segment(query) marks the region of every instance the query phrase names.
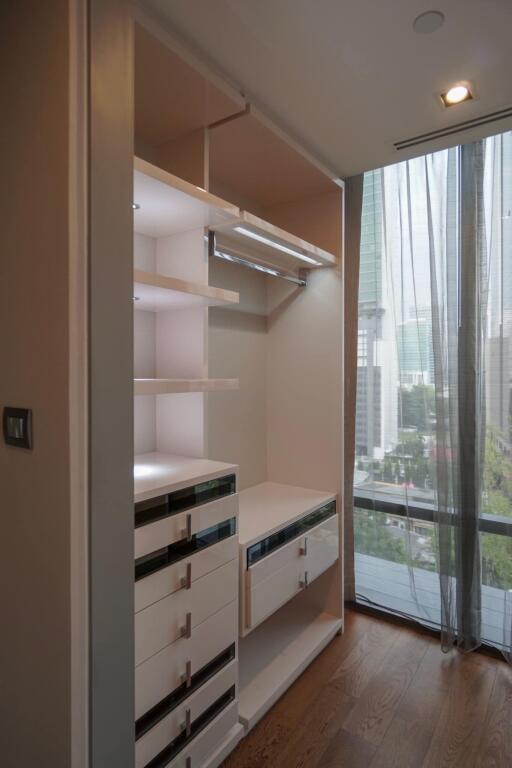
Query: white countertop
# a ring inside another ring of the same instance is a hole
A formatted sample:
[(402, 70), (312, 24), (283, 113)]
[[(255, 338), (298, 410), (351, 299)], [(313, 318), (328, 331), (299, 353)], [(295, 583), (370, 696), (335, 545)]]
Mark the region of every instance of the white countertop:
[(239, 495), (239, 542), (243, 547), (247, 547), (283, 528), (336, 498), (336, 494), (324, 492), (271, 482), (266, 482), (241, 491)]
[(134, 502), (142, 501), (199, 483), (229, 474), (236, 474), (238, 469), (237, 465), (205, 459), (193, 458), (161, 453), (148, 453), (135, 456), (134, 461)]

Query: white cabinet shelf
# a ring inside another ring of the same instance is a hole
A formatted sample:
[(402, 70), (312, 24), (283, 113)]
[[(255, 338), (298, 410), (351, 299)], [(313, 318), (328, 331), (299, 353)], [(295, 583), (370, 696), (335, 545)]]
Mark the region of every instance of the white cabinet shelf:
[(325, 266), (332, 266), (337, 262), (334, 255), (246, 211), (241, 211), (239, 219), (235, 221), (223, 222), (211, 227), (217, 231), (217, 246), (219, 250), (225, 249), (247, 254), (266, 264), (288, 269), (307, 268), (315, 268)]
[(318, 508), (336, 499), (336, 494), (322, 492), (314, 490), (270, 482), (266, 482), (241, 491), (239, 503), (239, 540), (241, 547), (246, 548), (286, 526), (298, 520)]
[(139, 158), (134, 158), (134, 183), (133, 202), (137, 207), (134, 211), (134, 230), (138, 233), (155, 237), (166, 237), (177, 233), (208, 226), (216, 226), (236, 221), (239, 217), (239, 209), (235, 206)]
[(238, 379), (199, 379), (141, 378), (136, 378), (134, 381), (134, 395), (160, 395), (167, 394), (208, 392), (237, 390), (239, 386)]
[(145, 500), (190, 486), (230, 474), (237, 474), (238, 465), (204, 459), (155, 452), (136, 455), (134, 459), (134, 501), (137, 502)]
[(134, 273), (134, 309), (156, 312), (195, 306), (213, 306), (239, 303), (239, 294), (236, 292), (158, 274), (136, 269)]
[(342, 620), (326, 612), (316, 612), (307, 608), (299, 595), (272, 616), (253, 632), (241, 641), (239, 646), (240, 666), (240, 699), (239, 712), (241, 721), (247, 729), (251, 729), (330, 641), (342, 627)]

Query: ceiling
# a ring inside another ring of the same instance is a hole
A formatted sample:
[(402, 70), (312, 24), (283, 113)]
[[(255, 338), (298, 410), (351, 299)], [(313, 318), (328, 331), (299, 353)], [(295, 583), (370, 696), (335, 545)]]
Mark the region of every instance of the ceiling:
[[(246, 97), (343, 178), (454, 143), (512, 128), (512, 118), (398, 153), (392, 143), (512, 106), (512, 0), (433, 0), (434, 4), (420, 0), (145, 0), (144, 6), (159, 14), (204, 60), (245, 93)], [(475, 87), (477, 99), (446, 109), (440, 105), (437, 95), (459, 80), (469, 80)], [(418, 36), (411, 28), (416, 15), (432, 8), (443, 12), (446, 21), (439, 31)]]

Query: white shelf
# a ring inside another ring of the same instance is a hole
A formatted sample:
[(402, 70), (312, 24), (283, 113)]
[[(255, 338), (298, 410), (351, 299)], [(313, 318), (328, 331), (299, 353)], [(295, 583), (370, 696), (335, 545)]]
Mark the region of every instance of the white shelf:
[(196, 484), (229, 474), (237, 473), (237, 465), (205, 459), (193, 458), (161, 453), (137, 454), (134, 459), (134, 502), (142, 501)]
[(158, 274), (136, 269), (134, 273), (134, 309), (157, 312), (192, 306), (211, 306), (231, 304), (238, 304), (240, 295), (236, 292)]
[(270, 482), (266, 482), (241, 491), (239, 495), (239, 542), (242, 547), (246, 548), (331, 501), (337, 498), (335, 494)]
[[(254, 256), (263, 263), (287, 269), (308, 268), (316, 268), (322, 266), (332, 266), (337, 262), (334, 255), (246, 211), (241, 211), (239, 219), (233, 222), (227, 222), (211, 227), (217, 231), (217, 246), (219, 250), (226, 249)], [(266, 243), (237, 231), (238, 226), (252, 233), (258, 238), (262, 238), (272, 242)], [(294, 255), (283, 250), (277, 246), (295, 251), (298, 255)], [(300, 259), (300, 254), (306, 259)]]
[(134, 381), (134, 395), (155, 395), (185, 393), (194, 393), (236, 390), (240, 387), (238, 379), (192, 379), (144, 378), (136, 378)]
[(237, 207), (139, 158), (134, 158), (134, 185), (133, 202), (141, 208), (134, 210), (134, 228), (135, 232), (154, 237), (164, 237), (202, 227), (223, 225), (239, 219), (239, 211)]
[(317, 613), (305, 606), (300, 595), (274, 614), (239, 643), (240, 682), (239, 705), (240, 720), (247, 729), (251, 729), (330, 641), (342, 627), (342, 620), (328, 613)]

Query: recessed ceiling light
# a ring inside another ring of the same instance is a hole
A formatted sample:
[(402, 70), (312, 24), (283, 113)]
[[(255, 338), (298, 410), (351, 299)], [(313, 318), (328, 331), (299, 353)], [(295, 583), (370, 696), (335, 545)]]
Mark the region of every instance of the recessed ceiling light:
[(141, 206), (139, 205), (141, 204), (133, 203), (132, 202), (132, 206), (133, 210), (139, 210)]
[(429, 34), (439, 30), (444, 23), (445, 17), (441, 11), (431, 10), (433, 11), (428, 11), (421, 14), (416, 17), (413, 23), (413, 29), (418, 34)]
[(472, 99), (473, 97), (471, 92), (468, 86), (463, 84), (459, 84), (452, 87), (445, 92), (441, 94), (441, 100), (446, 107), (452, 106)]

